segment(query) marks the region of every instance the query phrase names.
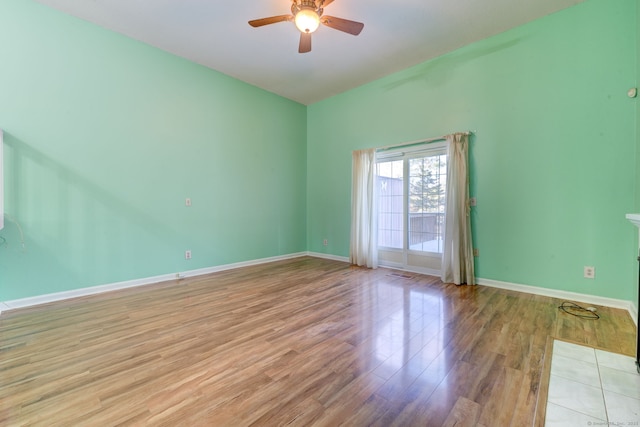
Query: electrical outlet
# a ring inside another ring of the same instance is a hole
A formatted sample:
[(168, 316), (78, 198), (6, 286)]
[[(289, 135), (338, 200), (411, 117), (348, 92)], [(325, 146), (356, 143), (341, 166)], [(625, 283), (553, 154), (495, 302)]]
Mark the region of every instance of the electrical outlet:
[(584, 266), (584, 278), (593, 279), (595, 278), (595, 267), (591, 266)]
[(190, 260), (192, 258), (192, 254), (191, 250), (186, 250), (185, 253), (185, 258), (186, 260)]
[(469, 205), (473, 207), (476, 206), (477, 206), (477, 201), (476, 197), (473, 197), (469, 199)]
[(326, 239), (323, 239), (323, 245), (326, 246), (328, 245), (328, 239), (324, 238)]
[(477, 248), (473, 248), (473, 255), (474, 257), (478, 257), (479, 255), (479, 249)]
[(185, 201), (185, 206), (187, 207), (191, 207), (192, 204), (191, 199), (192, 198), (186, 198)]

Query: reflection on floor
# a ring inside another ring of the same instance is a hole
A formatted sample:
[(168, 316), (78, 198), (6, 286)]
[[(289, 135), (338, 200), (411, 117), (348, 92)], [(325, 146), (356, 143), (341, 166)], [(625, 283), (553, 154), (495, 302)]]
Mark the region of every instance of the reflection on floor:
[(504, 427), (539, 426), (546, 400), (553, 342), (548, 337), (584, 343), (610, 351), (633, 355), (636, 328), (626, 310), (599, 306), (600, 320), (587, 322), (558, 309), (558, 299), (482, 286), (445, 285), (439, 278), (397, 270), (357, 268), (339, 261), (302, 257), (48, 304), (30, 309), (3, 312), (0, 321), (0, 425), (110, 426), (114, 425), (257, 426), (372, 426), (407, 427), (468, 426)]
[(553, 347), (545, 427), (556, 426), (636, 426), (640, 425), (640, 377), (636, 369), (635, 360), (631, 357), (556, 340)]

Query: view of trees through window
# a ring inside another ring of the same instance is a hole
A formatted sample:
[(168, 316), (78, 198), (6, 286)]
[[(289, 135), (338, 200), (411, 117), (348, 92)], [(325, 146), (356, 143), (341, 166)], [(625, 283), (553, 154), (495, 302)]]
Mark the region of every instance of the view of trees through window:
[(409, 248), (415, 250), (442, 253), (442, 235), (444, 223), (446, 184), (446, 154), (439, 154), (425, 157), (409, 159), (409, 203), (408, 224)]
[[(444, 226), (447, 156), (444, 152), (440, 151), (416, 157), (414, 156), (401, 159), (379, 161), (377, 167), (378, 203), (378, 246), (383, 247), (438, 253), (442, 253), (442, 241)], [(405, 237), (405, 226), (407, 230)]]

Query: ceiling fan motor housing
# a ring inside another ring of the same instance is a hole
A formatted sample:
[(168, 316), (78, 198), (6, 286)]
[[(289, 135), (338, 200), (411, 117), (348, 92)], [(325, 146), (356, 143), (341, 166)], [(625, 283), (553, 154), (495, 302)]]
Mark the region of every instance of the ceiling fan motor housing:
[(291, 9), (293, 15), (295, 16), (300, 10), (307, 9), (315, 11), (317, 13), (318, 17), (322, 16), (323, 11), (323, 7), (318, 7), (315, 0), (293, 0), (293, 3)]

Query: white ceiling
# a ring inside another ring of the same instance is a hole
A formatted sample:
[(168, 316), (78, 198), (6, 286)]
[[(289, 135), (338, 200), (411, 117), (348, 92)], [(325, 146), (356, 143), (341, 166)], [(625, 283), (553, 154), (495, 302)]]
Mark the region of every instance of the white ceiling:
[(35, 0), (41, 3), (203, 65), (295, 101), (308, 105), (482, 39), (584, 1), (576, 0), (336, 0), (324, 10), (327, 15), (363, 22), (366, 26), (358, 37), (322, 26), (313, 35), (311, 53), (298, 54), (299, 33), (292, 22), (283, 22), (253, 29), (248, 20), (290, 13), (291, 0), (248, 0), (244, 1), (188, 0)]

